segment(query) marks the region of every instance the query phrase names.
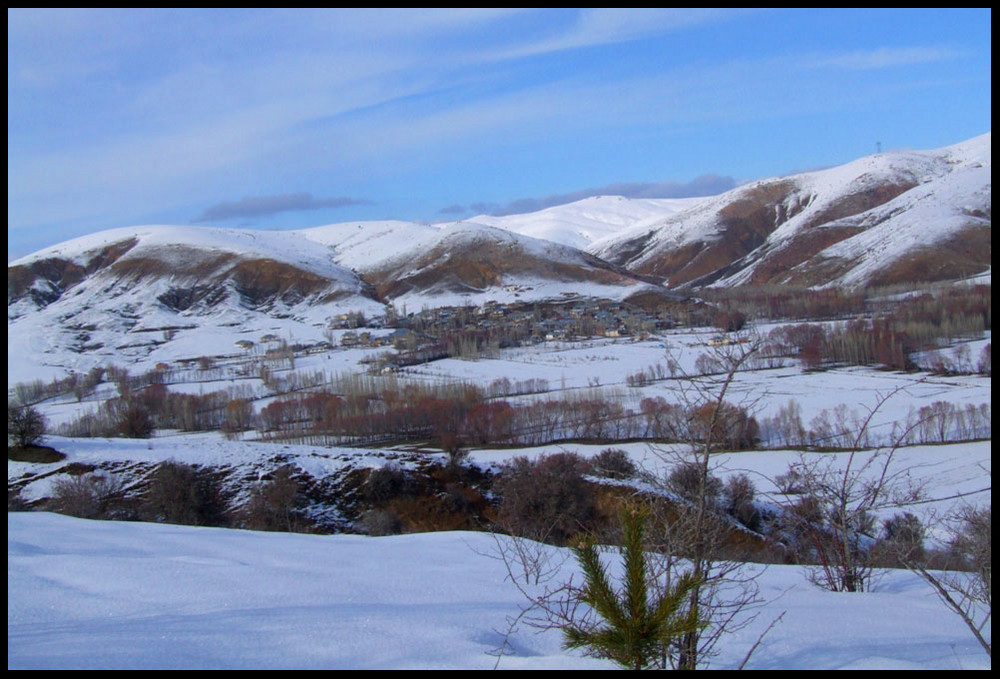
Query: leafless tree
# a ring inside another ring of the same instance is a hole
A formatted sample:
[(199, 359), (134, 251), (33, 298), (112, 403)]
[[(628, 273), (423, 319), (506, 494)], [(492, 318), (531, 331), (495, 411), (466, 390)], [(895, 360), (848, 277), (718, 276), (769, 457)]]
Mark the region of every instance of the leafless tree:
[[(684, 468), (683, 480), (677, 480), (672, 491), (668, 473), (658, 479), (647, 474), (655, 490), (635, 493), (630, 501), (643, 503), (649, 516), (646, 539), (650, 593), (657, 597), (687, 581), (685, 614), (704, 623), (663, 644), (656, 665), (665, 668), (695, 669), (706, 665), (723, 638), (753, 621), (759, 598), (754, 576), (732, 553), (730, 543), (736, 522), (726, 514), (720, 483), (712, 476), (715, 455), (732, 441), (727, 397), (738, 372), (745, 369), (760, 343), (750, 341), (717, 348), (716, 359), (724, 370), (718, 374), (684, 379), (683, 409), (690, 419), (684, 428), (688, 443), (658, 453), (667, 461)], [(508, 579), (516, 585), (527, 602), (518, 615), (511, 617), (498, 654), (505, 653), (509, 634), (520, 625), (549, 629), (576, 626), (594, 614), (591, 607), (581, 604), (581, 583), (565, 578), (560, 570), (568, 554), (538, 542), (497, 535), (497, 556), (505, 563)], [(681, 373), (673, 360), (672, 374), (676, 377)], [(604, 542), (615, 542), (615, 535), (605, 535)], [(683, 493), (676, 492), (677, 483), (683, 483)]]
[(300, 494), (300, 485), (294, 475), (294, 469), (290, 466), (286, 465), (276, 469), (268, 480), (258, 483), (251, 492), (250, 498), (243, 510), (245, 525), (253, 530), (264, 530), (294, 532), (304, 530), (306, 523), (297, 511), (303, 500)]
[(678, 496), (676, 478), (672, 484), (669, 473), (659, 487), (674, 497), (661, 518), (656, 550), (663, 582), (671, 583), (688, 573), (697, 584), (688, 595), (690, 614), (705, 623), (704, 627), (684, 634), (678, 642), (664, 649), (667, 666), (683, 669), (695, 669), (705, 666), (723, 637), (750, 623), (755, 618), (754, 606), (760, 603), (755, 579), (734, 556), (728, 543), (733, 528), (721, 505), (721, 484), (714, 474), (717, 452), (747, 442), (745, 434), (752, 436), (743, 428), (748, 426), (759, 395), (735, 405), (730, 402), (733, 385), (740, 371), (747, 370), (764, 343), (750, 328), (733, 343), (714, 347), (712, 361), (721, 369), (716, 375), (693, 375), (681, 381), (680, 399), (691, 418), (687, 443), (670, 450), (657, 450), (658, 456), (676, 470), (681, 468), (685, 473), (684, 492)]
[(933, 570), (916, 558), (904, 558), (904, 564), (930, 584), (944, 604), (960, 618), (990, 657), (991, 651), (992, 587), (991, 532), (991, 507), (979, 508), (965, 507), (951, 522), (952, 539), (950, 549), (952, 558), (949, 570)]
[(46, 422), (41, 412), (32, 406), (21, 406), (9, 401), (8, 406), (8, 446), (12, 445), (26, 447), (37, 444), (45, 434)]
[(876, 563), (873, 547), (876, 537), (876, 516), (880, 511), (903, 508), (919, 500), (922, 490), (911, 478), (908, 469), (896, 462), (896, 452), (920, 421), (911, 422), (908, 427), (898, 430), (888, 445), (869, 447), (869, 431), (878, 412), (901, 391), (901, 387), (879, 397), (856, 427), (846, 452), (829, 453), (800, 461), (782, 478), (776, 480), (777, 486), (795, 487), (795, 498), (786, 498), (781, 519), (788, 533), (786, 537), (803, 560), (817, 564), (811, 575), (813, 582), (825, 589), (837, 592), (861, 592), (870, 590)]

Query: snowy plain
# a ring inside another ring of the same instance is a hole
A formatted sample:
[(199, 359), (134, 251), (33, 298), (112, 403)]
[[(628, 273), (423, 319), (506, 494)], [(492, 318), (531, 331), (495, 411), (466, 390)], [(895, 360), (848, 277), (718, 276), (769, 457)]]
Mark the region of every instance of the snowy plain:
[[(489, 669), (498, 663), (492, 652), (501, 645), (507, 617), (517, 615), (523, 602), (495, 555), (496, 543), (488, 534), (452, 532), (385, 537), (298, 535), (150, 524), (88, 521), (43, 513), (8, 514), (8, 669)], [(748, 567), (761, 570), (757, 580), (763, 605), (748, 627), (725, 639), (711, 667), (736, 668), (759, 636), (778, 615), (785, 614), (752, 656), (748, 668), (762, 669), (986, 669), (991, 663), (957, 618), (947, 611), (927, 585), (909, 572), (887, 572), (873, 593), (833, 595), (809, 584), (802, 569), (788, 566)], [(541, 632), (522, 626), (509, 638), (510, 652), (498, 661), (504, 669), (611, 669), (611, 663), (564, 651), (558, 630)], [(576, 567), (568, 560), (558, 577), (570, 578)]]

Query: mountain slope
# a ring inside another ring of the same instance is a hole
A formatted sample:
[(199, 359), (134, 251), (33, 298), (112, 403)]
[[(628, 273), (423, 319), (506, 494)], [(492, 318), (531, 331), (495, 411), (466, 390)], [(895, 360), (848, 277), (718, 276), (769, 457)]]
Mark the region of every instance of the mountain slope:
[(209, 336), (215, 335), (214, 346), (231, 347), (238, 333), (273, 327), (284, 318), (311, 325), (322, 325), (333, 313), (356, 310), (379, 314), (382, 308), (371, 287), (349, 270), (332, 262), (326, 250), (304, 239), (281, 233), (186, 227), (153, 226), (110, 230), (60, 244), (11, 263), (8, 267), (8, 355), (45, 365), (50, 354), (62, 361), (68, 353), (78, 355), (80, 370), (101, 362), (154, 356), (157, 348), (169, 341), (181, 341), (195, 357), (202, 354)]
[(167, 354), (197, 358), (210, 350), (217, 354), (236, 351), (235, 340), (256, 342), (262, 333), (318, 341), (333, 316), (357, 310), (370, 317), (384, 313), (384, 299), (417, 309), (422, 307), (540, 300), (580, 295), (619, 299), (638, 293), (666, 292), (579, 250), (482, 225), (463, 223), (441, 228), (403, 222), (341, 223), (309, 230), (279, 232), (160, 226), (117, 229), (62, 243), (11, 263), (8, 268), (8, 343), (10, 372), (19, 372), (18, 362), (86, 371), (95, 365), (122, 360), (154, 363)]
[(21, 308), (28, 299), (40, 308), (57, 301), (72, 288), (77, 296), (83, 291), (78, 288), (96, 277), (110, 291), (138, 285), (166, 289), (156, 296), (159, 303), (175, 312), (187, 311), (197, 306), (210, 308), (233, 292), (245, 308), (259, 308), (280, 303), (294, 305), (308, 298), (321, 302), (357, 295), (370, 298), (371, 293), (352, 272), (334, 263), (324, 250), (301, 238), (278, 232), (167, 226), (151, 226), (110, 230), (62, 243), (8, 264), (8, 316), (12, 307)]
[(982, 272), (991, 266), (991, 133), (957, 145), (929, 152), (893, 152), (868, 157), (828, 170), (759, 181), (707, 200), (654, 224), (641, 225), (594, 243), (587, 251), (634, 272), (663, 277), (671, 287), (711, 284), (782, 283), (813, 285), (885, 283), (956, 278)]
[(397, 221), (380, 222), (348, 222), (294, 232), (329, 249), (334, 261), (353, 268), (373, 286), (381, 298), (422, 306), (481, 303), (487, 299), (515, 301), (537, 300), (574, 294), (620, 298), (641, 290), (655, 289), (623, 270), (573, 247), (470, 221), (464, 221), (433, 226)]
[(585, 252), (566, 246), (479, 224), (464, 222), (450, 225), (369, 267), (365, 272), (366, 277), (385, 298), (455, 296), (496, 298), (506, 292), (532, 299), (556, 297), (564, 293), (620, 298), (651, 286)]
[[(527, 215), (482, 219), (498, 226), (467, 221), (434, 226), (397, 221), (353, 222), (287, 232), (156, 226), (110, 230), (51, 247), (8, 264), (8, 370), (29, 356), (33, 365), (46, 365), (46, 355), (72, 355), (75, 370), (119, 358), (158, 361), (157, 346), (182, 341), (185, 355), (201, 356), (209, 343), (218, 352), (231, 350), (236, 334), (262, 332), (319, 339), (331, 316), (351, 311), (380, 315), (386, 301), (421, 307), (562, 299), (573, 295), (660, 302), (666, 293), (659, 280), (674, 288), (755, 283), (784, 283), (809, 286), (883, 284), (960, 278), (991, 270), (991, 134), (943, 149), (879, 154), (827, 170), (759, 181), (718, 196), (687, 201), (658, 201), (597, 197)], [(525, 234), (544, 234), (568, 243), (594, 240), (585, 251)]]
[(532, 213), (501, 216), (480, 215), (468, 221), (496, 227), (524, 235), (578, 248), (585, 249), (594, 242), (614, 235), (626, 229), (636, 228), (655, 223), (702, 202), (705, 198), (659, 199), (636, 199), (619, 196), (596, 196), (571, 203), (552, 207)]

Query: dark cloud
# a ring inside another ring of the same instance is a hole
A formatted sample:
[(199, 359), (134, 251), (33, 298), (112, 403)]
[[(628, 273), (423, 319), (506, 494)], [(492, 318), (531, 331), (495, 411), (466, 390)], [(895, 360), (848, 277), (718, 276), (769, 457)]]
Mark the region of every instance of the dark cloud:
[(247, 196), (238, 201), (220, 202), (205, 209), (195, 222), (218, 221), (236, 218), (253, 218), (277, 214), (285, 212), (304, 211), (332, 208), (341, 208), (359, 205), (372, 205), (372, 201), (343, 197), (317, 199), (308, 192), (262, 196)]
[(460, 215), (465, 214), (469, 210), (464, 206), (456, 204), (442, 208), (438, 211), (438, 214), (447, 215)]
[[(611, 184), (562, 194), (554, 194), (538, 198), (520, 198), (503, 205), (488, 203), (474, 203), (469, 205), (469, 210), (475, 213), (499, 216), (528, 213), (601, 195), (616, 195), (631, 198), (675, 198), (698, 197), (716, 195), (735, 188), (738, 184), (731, 176), (703, 175), (689, 182), (662, 182), (650, 183), (640, 182)], [(452, 210), (462, 207), (456, 205), (445, 209)]]

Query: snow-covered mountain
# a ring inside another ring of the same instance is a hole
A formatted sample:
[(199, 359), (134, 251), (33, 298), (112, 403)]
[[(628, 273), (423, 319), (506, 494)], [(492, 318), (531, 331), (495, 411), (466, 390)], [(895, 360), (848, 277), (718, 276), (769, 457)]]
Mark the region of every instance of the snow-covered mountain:
[(62, 243), (11, 263), (8, 267), (8, 355), (36, 366), (53, 362), (85, 370), (97, 363), (142, 359), (154, 360), (168, 342), (173, 352), (197, 358), (211, 347), (216, 352), (234, 351), (235, 340), (256, 340), (261, 333), (318, 341), (332, 317), (357, 310), (369, 317), (383, 314), (385, 302), (420, 307), (540, 300), (580, 295), (617, 299), (664, 289), (644, 283), (622, 270), (577, 249), (479, 224), (461, 223), (438, 227), (402, 222), (362, 222), (283, 232), (165, 226), (113, 229)]
[[(432, 226), (396, 221), (335, 224), (296, 232), (305, 238), (328, 248), (334, 261), (358, 271), (384, 299), (433, 304), (480, 303), (486, 299), (545, 299), (566, 293), (619, 298), (650, 287), (619, 268), (569, 245), (470, 220)], [(545, 216), (533, 223), (530, 215), (521, 215), (518, 224), (545, 223)], [(574, 203), (564, 214), (574, 214)]]
[(891, 152), (866, 157), (832, 169), (758, 181), (709, 199), (654, 223), (640, 224), (591, 244), (587, 251), (633, 272), (661, 276), (670, 287), (751, 283), (791, 283), (809, 285), (852, 285), (954, 279), (982, 272), (991, 267), (991, 137), (991, 132), (963, 143), (932, 151)]
[[(665, 292), (659, 281), (671, 288), (752, 283), (791, 283), (801, 285), (851, 285), (955, 279), (987, 271), (991, 268), (991, 133), (940, 150), (883, 153), (827, 170), (757, 181), (716, 197), (678, 200), (639, 200), (616, 197), (596, 197), (526, 215), (487, 217), (436, 225), (397, 221), (353, 222), (282, 232), (171, 226), (134, 227), (105, 231), (48, 248), (8, 264), (8, 314), (9, 356), (71, 350), (79, 355), (104, 352), (107, 360), (130, 352), (152, 357), (157, 333), (212, 328), (231, 345), (233, 332), (270, 331), (296, 323), (318, 337), (331, 316), (351, 311), (380, 315), (386, 301), (420, 307), (561, 299), (576, 295), (621, 299)], [(188, 337), (196, 357), (205, 338), (203, 331)]]
[(567, 204), (555, 206), (531, 213), (500, 216), (479, 215), (468, 221), (492, 226), (521, 234), (583, 249), (600, 240), (617, 234), (626, 229), (637, 229), (656, 223), (702, 202), (705, 198), (659, 199), (636, 199), (610, 195), (592, 197)]
[(153, 226), (109, 230), (63, 243), (10, 263), (8, 267), (8, 351), (15, 361), (45, 366), (49, 354), (65, 364), (68, 356), (79, 356), (78, 367), (85, 370), (96, 362), (112, 362), (149, 355), (168, 340), (186, 344), (189, 356), (204, 354), (209, 334), (227, 338), (220, 346), (231, 348), (239, 333), (273, 327), (277, 319), (296, 319), (306, 324), (322, 324), (332, 313), (358, 310), (368, 313), (382, 313), (382, 304), (376, 300), (374, 290), (352, 271), (333, 262), (326, 252), (308, 240), (283, 233), (187, 227)]
[(151, 226), (115, 229), (68, 241), (8, 264), (8, 316), (18, 316), (33, 307), (45, 307), (64, 299), (70, 293), (78, 306), (81, 298), (115, 298), (117, 308), (130, 303), (155, 303), (166, 311), (200, 313), (228, 302), (247, 309), (293, 307), (301, 303), (323, 303), (350, 298), (372, 299), (372, 291), (351, 271), (335, 263), (327, 253), (302, 237), (276, 232), (168, 226)]

